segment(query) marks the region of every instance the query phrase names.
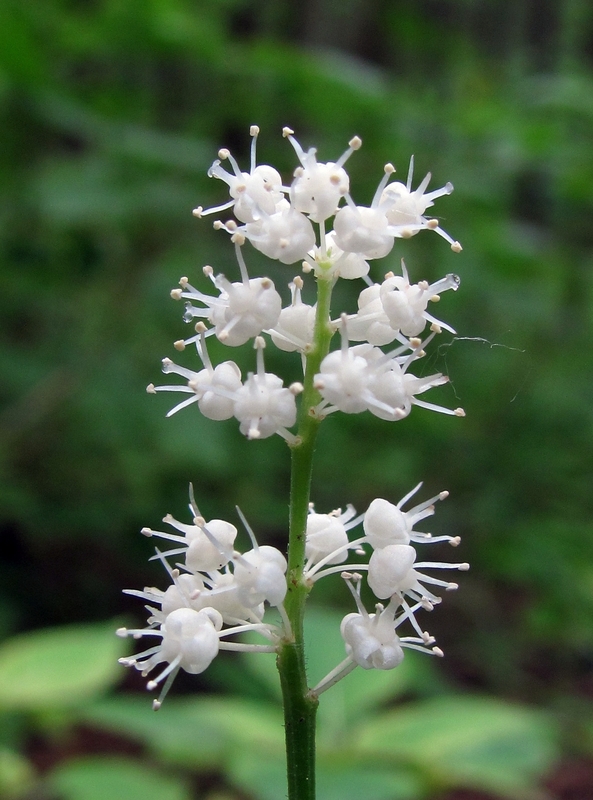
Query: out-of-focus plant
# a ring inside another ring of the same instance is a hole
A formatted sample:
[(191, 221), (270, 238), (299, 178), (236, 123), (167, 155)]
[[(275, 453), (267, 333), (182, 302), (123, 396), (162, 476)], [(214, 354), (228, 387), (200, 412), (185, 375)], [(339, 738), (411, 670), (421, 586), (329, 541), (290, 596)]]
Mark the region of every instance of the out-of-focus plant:
[[(222, 666), (219, 680), (231, 693), (191, 698), (168, 697), (165, 714), (154, 714), (144, 695), (103, 696), (118, 678), (115, 657), (122, 643), (113, 637), (112, 622), (92, 627), (69, 627), (22, 635), (0, 647), (0, 716), (3, 731), (0, 752), (0, 785), (7, 800), (25, 800), (29, 797), (60, 798), (64, 800), (109, 800), (122, 790), (132, 799), (188, 800), (194, 796), (189, 786), (197, 778), (201, 797), (234, 799), (239, 791), (264, 800), (280, 797), (285, 791), (282, 719), (279, 704), (279, 688), (273, 654), (254, 659), (240, 655)], [(331, 702), (321, 705), (319, 716), (319, 798), (330, 800), (361, 792), (371, 800), (421, 800), (451, 787), (466, 786), (512, 798), (530, 797), (534, 779), (550, 765), (555, 753), (555, 726), (550, 715), (482, 697), (452, 696), (438, 674), (421, 656), (410, 653), (397, 672), (353, 672), (336, 687)], [(338, 631), (340, 615), (314, 608), (308, 610), (305, 634), (311, 655), (309, 666), (313, 680), (323, 677), (339, 657), (343, 647)], [(32, 732), (46, 739), (54, 759), (41, 775), (20, 751), (17, 744)], [(101, 731), (114, 737), (106, 754), (77, 752), (80, 727), (87, 731)], [(130, 750), (144, 755), (114, 757), (114, 741)], [(398, 706), (397, 714), (385, 709), (387, 704), (414, 695), (417, 699)], [(249, 696), (233, 694), (233, 687), (249, 687)], [(323, 640), (325, 648), (313, 646)]]

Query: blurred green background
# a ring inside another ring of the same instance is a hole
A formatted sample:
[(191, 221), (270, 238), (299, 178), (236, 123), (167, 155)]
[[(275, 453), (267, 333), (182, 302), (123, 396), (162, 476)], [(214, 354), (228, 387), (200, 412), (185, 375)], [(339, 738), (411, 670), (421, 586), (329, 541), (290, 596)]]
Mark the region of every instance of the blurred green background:
[[(205, 174), (221, 145), (247, 165), (250, 123), (260, 125), (259, 162), (275, 164), (287, 178), (296, 164), (292, 149), (279, 134), (289, 124), (304, 147), (317, 146), (320, 160), (335, 160), (355, 133), (364, 143), (348, 164), (355, 201), (369, 203), (388, 160), (405, 176), (410, 155), (415, 154), (417, 180), (432, 170), (434, 188), (452, 180), (456, 191), (435, 207), (445, 229), (465, 247), (459, 256), (430, 233), (402, 242), (371, 272), (377, 280), (404, 257), (413, 280), (460, 274), (461, 291), (445, 294), (437, 312), (458, 330), (458, 338), (445, 335), (429, 355), (429, 367), (453, 378), (428, 399), (467, 410), (465, 421), (419, 410), (395, 426), (366, 415), (331, 417), (321, 430), (313, 499), (322, 512), (352, 502), (360, 512), (378, 495), (396, 501), (422, 479), (428, 496), (446, 487), (452, 496), (438, 508), (432, 531), (462, 535), (461, 558), (473, 564), (461, 587), (428, 621), (447, 657), (436, 665), (409, 657), (396, 674), (353, 676), (323, 698), (319, 799), (593, 798), (593, 389), (593, 7), (577, 0), (311, 0), (45, 0), (0, 2), (0, 304), (1, 308), (0, 515), (0, 796), (17, 800), (153, 800), (276, 800), (284, 795), (273, 659), (219, 659), (205, 676), (178, 680), (161, 713), (153, 715), (141, 680), (113, 664), (121, 649), (111, 632), (122, 620), (141, 620), (138, 603), (121, 595), (121, 588), (166, 583), (139, 528), (157, 527), (165, 512), (184, 519), (190, 480), (205, 516), (231, 518), (238, 503), (263, 541), (281, 545), (286, 534), (288, 455), (281, 438), (249, 443), (238, 434), (236, 422), (217, 423), (201, 418), (194, 406), (166, 421), (170, 398), (145, 395), (146, 383), (160, 383), (160, 360), (187, 331), (168, 292), (184, 274), (197, 283), (204, 263), (234, 276), (236, 265), (227, 237), (191, 217), (191, 208), (224, 202), (226, 189)], [(338, 579), (315, 590), (322, 609), (312, 618), (310, 636), (324, 642), (337, 631), (334, 613), (352, 605)], [(295, 270), (271, 265), (251, 248), (245, 253), (252, 275), (269, 273), (281, 288)], [(336, 309), (354, 310), (357, 285), (338, 289)], [(267, 351), (270, 369), (298, 370), (296, 363)], [(316, 659), (340, 659), (340, 642), (332, 642)], [(195, 369), (190, 352), (176, 359)], [(237, 358), (252, 365), (248, 347)]]

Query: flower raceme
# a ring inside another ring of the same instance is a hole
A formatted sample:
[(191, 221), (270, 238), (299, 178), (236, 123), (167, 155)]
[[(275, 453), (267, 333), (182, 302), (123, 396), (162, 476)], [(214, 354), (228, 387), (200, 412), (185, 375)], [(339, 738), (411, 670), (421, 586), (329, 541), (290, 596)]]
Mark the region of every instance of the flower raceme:
[[(196, 372), (165, 358), (162, 371), (186, 378), (186, 384), (147, 387), (150, 393), (178, 391), (189, 396), (170, 409), (169, 416), (194, 403), (205, 416), (212, 420), (238, 419), (241, 432), (251, 439), (280, 434), (290, 445), (299, 440), (290, 430), (299, 415), (295, 399), (303, 386), (298, 381), (285, 388), (282, 379), (263, 369), (264, 334), (281, 350), (301, 353), (304, 372), (307, 354), (313, 349), (317, 325), (329, 325), (334, 332), (341, 329), (341, 348), (326, 355), (314, 380), (319, 399), (309, 410), (320, 418), (334, 412), (357, 413), (367, 410), (385, 420), (398, 421), (409, 415), (413, 405), (462, 417), (463, 409), (450, 409), (421, 400), (418, 395), (449, 380), (440, 373), (416, 378), (411, 366), (425, 354), (424, 348), (442, 328), (453, 333), (455, 329), (428, 313), (428, 303), (438, 301), (443, 290), (458, 288), (459, 280), (453, 273), (433, 283), (411, 283), (403, 260), (401, 277), (389, 271), (381, 284), (368, 279), (369, 261), (387, 255), (396, 239), (408, 238), (423, 230), (437, 230), (457, 252), (462, 248), (424, 214), (437, 198), (452, 192), (452, 184), (426, 194), (430, 174), (412, 191), (412, 163), (406, 185), (390, 181), (395, 169), (388, 163), (370, 208), (355, 205), (350, 192), (350, 180), (344, 165), (363, 143), (355, 136), (337, 162), (319, 162), (314, 148), (304, 151), (289, 127), (282, 130), (299, 159), (292, 183), (285, 187), (277, 171), (269, 165), (257, 165), (256, 146), (259, 129), (253, 125), (250, 170), (244, 173), (228, 150), (222, 149), (208, 174), (228, 184), (230, 201), (206, 210), (200, 207), (193, 212), (199, 217), (227, 210), (233, 212), (237, 220), (215, 221), (214, 226), (231, 234), (241, 279), (234, 282), (208, 265), (202, 270), (218, 292), (212, 295), (193, 286), (185, 276), (171, 293), (175, 300), (186, 300), (184, 321), (197, 321), (194, 334), (174, 343), (181, 352), (193, 343), (204, 368)], [(318, 281), (362, 278), (367, 285), (360, 293), (357, 313), (342, 315), (338, 321), (316, 320), (316, 306), (302, 302), (303, 278), (296, 276), (290, 284), (290, 302), (285, 306), (270, 277), (250, 277), (243, 250), (247, 242), (270, 258), (289, 264), (301, 260), (304, 273), (312, 273)], [(222, 344), (235, 348), (254, 340), (257, 351), (257, 368), (243, 383), (239, 366), (231, 359), (214, 367), (207, 353), (206, 337), (215, 336)], [(423, 342), (419, 337), (429, 323), (432, 333)], [(398, 348), (388, 353), (379, 349), (395, 341)], [(335, 229), (326, 232), (326, 225), (333, 216)], [(232, 173), (220, 166), (228, 159)], [(363, 343), (349, 347), (348, 339)]]
[[(258, 127), (252, 125), (250, 171), (243, 171), (228, 149), (221, 149), (208, 174), (227, 185), (230, 199), (215, 207), (193, 211), (198, 218), (228, 212), (230, 219), (214, 221), (214, 228), (228, 233), (234, 248), (238, 275), (224, 274), (207, 265), (202, 271), (210, 292), (182, 277), (170, 297), (185, 301), (183, 320), (192, 326), (191, 334), (173, 343), (183, 360), (195, 350), (199, 364), (186, 366), (165, 357), (161, 370), (181, 381), (147, 388), (148, 393), (177, 392), (183, 396), (167, 416), (193, 405), (210, 421), (236, 420), (240, 431), (249, 441), (280, 435), (292, 449), (302, 445), (306, 423), (318, 425), (329, 414), (368, 412), (390, 423), (405, 419), (415, 407), (461, 417), (465, 411), (425, 401), (418, 396), (449, 381), (441, 372), (416, 374), (416, 367), (435, 337), (454, 328), (428, 311), (446, 290), (458, 290), (459, 278), (451, 273), (436, 281), (413, 282), (402, 259), (400, 275), (389, 269), (371, 279), (374, 262), (389, 255), (396, 242), (433, 230), (458, 254), (463, 248), (426, 213), (436, 200), (453, 192), (452, 183), (428, 192), (430, 172), (414, 190), (412, 158), (406, 184), (392, 180), (396, 168), (388, 163), (369, 207), (355, 203), (345, 165), (363, 143), (355, 135), (337, 161), (318, 161), (316, 148), (304, 149), (288, 127), (282, 131), (299, 160), (290, 182), (284, 183), (275, 167), (257, 162)], [(168, 514), (163, 520), (174, 532), (143, 529), (143, 534), (173, 543), (171, 549), (156, 554), (172, 581), (165, 591), (152, 587), (127, 592), (146, 601), (149, 617), (146, 629), (119, 629), (120, 636), (153, 637), (154, 644), (139, 655), (121, 660), (148, 675), (161, 664), (161, 671), (147, 683), (150, 690), (162, 686), (155, 708), (159, 707), (179, 669), (200, 674), (222, 649), (272, 653), (293, 639), (291, 625), (283, 604), (287, 589), (287, 560), (278, 549), (259, 544), (245, 518), (238, 512), (252, 544), (247, 552), (236, 549), (237, 527), (224, 520), (204, 520), (190, 492), (191, 523), (181, 523)], [(457, 584), (433, 576), (433, 570), (466, 570), (467, 564), (417, 560), (416, 545), (442, 542), (457, 546), (459, 537), (418, 532), (414, 526), (434, 513), (434, 504), (448, 496), (445, 492), (404, 511), (420, 484), (396, 504), (377, 497), (360, 516), (351, 505), (324, 515), (309, 507), (304, 558), (299, 579), (309, 592), (319, 579), (340, 573), (354, 597), (357, 611), (344, 617), (341, 630), (347, 658), (311, 691), (319, 695), (355, 667), (390, 669), (400, 664), (405, 647), (442, 656), (432, 637), (419, 626), (415, 616), (441, 602), (440, 590), (454, 590)], [(249, 246), (284, 265), (300, 264), (303, 274), (290, 279), (285, 297), (268, 276), (252, 276), (247, 266)], [(269, 345), (298, 356), (303, 378), (286, 384), (282, 377), (266, 370), (263, 350)], [(339, 279), (363, 281), (355, 312), (343, 312), (331, 320), (331, 290)], [(213, 364), (207, 345), (209, 336), (233, 350), (250, 345), (256, 350), (254, 370), (244, 375), (233, 357)], [(369, 614), (361, 600), (362, 574), (379, 602)], [(249, 631), (258, 633), (264, 641), (258, 644), (237, 641), (236, 636)], [(307, 282), (318, 285), (318, 302), (306, 303)], [(411, 626), (413, 636), (400, 635), (401, 626)], [(362, 524), (360, 535), (349, 533)]]

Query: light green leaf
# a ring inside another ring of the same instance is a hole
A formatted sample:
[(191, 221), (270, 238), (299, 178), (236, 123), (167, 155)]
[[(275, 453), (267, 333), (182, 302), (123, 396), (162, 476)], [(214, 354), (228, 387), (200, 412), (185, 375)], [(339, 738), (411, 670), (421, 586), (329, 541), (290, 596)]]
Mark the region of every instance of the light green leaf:
[(20, 754), (6, 748), (0, 748), (0, 796), (6, 800), (20, 797), (32, 787), (35, 779), (34, 770), (32, 766), (26, 758)]
[(137, 762), (119, 758), (93, 758), (89, 757), (66, 763), (53, 772), (49, 781), (51, 789), (59, 793), (66, 800), (114, 800), (119, 797), (128, 800), (190, 800), (191, 796), (190, 791), (181, 779), (169, 775), (165, 776), (153, 769)]
[(37, 710), (73, 706), (98, 694), (114, 684), (123, 674), (117, 662), (118, 657), (123, 655), (125, 644), (115, 636), (116, 622), (99, 624), (71, 626), (38, 631), (19, 635), (4, 642), (0, 648), (0, 709)]
[(228, 697), (168, 698), (158, 712), (152, 711), (150, 698), (124, 697), (106, 699), (80, 710), (78, 718), (90, 724), (133, 736), (151, 748), (165, 761), (191, 766), (220, 765), (231, 751), (251, 746), (258, 752), (283, 752), (284, 740), (281, 710), (267, 705)]
[(237, 786), (261, 800), (278, 800), (286, 797), (287, 791), (286, 765), (284, 759), (280, 754), (258, 753), (252, 748), (233, 752), (229, 765), (229, 777)]
[[(344, 800), (344, 798), (364, 798), (364, 800), (414, 800), (424, 796), (426, 786), (411, 771), (401, 767), (388, 768), (366, 767), (362, 765), (351, 766), (345, 763), (327, 762), (319, 758), (316, 778), (317, 788), (316, 795), (318, 800)], [(261, 752), (254, 749), (244, 749), (234, 753), (229, 768), (230, 777), (241, 788), (261, 800), (276, 800), (286, 796), (286, 768), (284, 758), (276, 754), (266, 754), (264, 759)]]
[(359, 740), (359, 751), (374, 759), (403, 761), (421, 768), (439, 785), (448, 786), (460, 785), (496, 792), (514, 799), (535, 796), (535, 782), (551, 765), (556, 754), (556, 731), (552, 720), (543, 713), (519, 706), (479, 697), (451, 697), (431, 700), (388, 712), (362, 728)]
[(126, 735), (136, 739), (149, 747), (162, 758), (175, 763), (196, 765), (215, 764), (220, 763), (227, 739), (218, 729), (206, 728), (202, 725), (195, 707), (197, 701), (192, 698), (183, 702), (169, 697), (157, 713), (152, 708), (151, 695), (111, 697), (80, 709), (78, 719), (93, 726)]
[(344, 798), (364, 798), (364, 800), (414, 800), (425, 796), (426, 784), (411, 770), (397, 766), (387, 769), (374, 766), (368, 767), (363, 765), (353, 766), (342, 764), (326, 765), (319, 763), (317, 775), (317, 800), (344, 800)]

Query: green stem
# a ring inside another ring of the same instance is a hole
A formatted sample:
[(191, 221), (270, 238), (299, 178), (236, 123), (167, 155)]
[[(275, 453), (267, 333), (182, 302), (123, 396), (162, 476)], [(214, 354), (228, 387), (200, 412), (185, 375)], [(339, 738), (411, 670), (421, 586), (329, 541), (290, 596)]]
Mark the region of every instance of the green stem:
[(313, 384), (314, 375), (319, 372), (321, 361), (328, 352), (333, 333), (329, 324), (331, 296), (333, 285), (331, 280), (319, 279), (315, 328), (312, 346), (306, 357), (306, 367), (299, 416), (298, 443), (292, 446), (290, 509), (286, 611), (292, 627), (293, 639), (282, 646), (277, 662), (283, 695), (287, 760), (288, 800), (315, 800), (315, 721), (318, 702), (308, 694), (303, 635), (304, 606), (311, 588), (303, 580), (305, 557), (305, 541), (315, 443), (320, 420), (309, 412), (321, 399)]

